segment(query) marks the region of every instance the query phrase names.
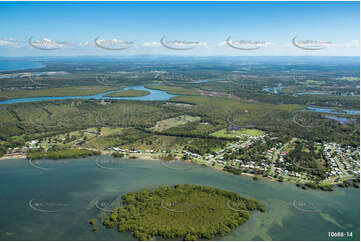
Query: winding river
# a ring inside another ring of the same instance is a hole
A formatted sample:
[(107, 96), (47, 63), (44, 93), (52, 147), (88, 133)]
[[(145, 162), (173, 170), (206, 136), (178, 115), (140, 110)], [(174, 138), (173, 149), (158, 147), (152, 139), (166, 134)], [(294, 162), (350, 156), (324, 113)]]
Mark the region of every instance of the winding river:
[[(70, 96), (48, 97), (33, 97), (21, 98), (9, 99), (0, 101), (0, 104), (9, 104), (27, 102), (44, 101), (57, 100), (80, 99), (84, 100), (93, 99), (110, 100), (108, 99), (119, 100), (132, 100), (155, 101), (159, 101), (168, 100), (173, 97), (177, 95), (168, 94), (166, 91), (150, 89), (143, 86), (131, 86), (120, 90), (116, 90), (104, 92), (98, 94), (85, 96)], [(148, 95), (137, 97), (104, 97), (108, 94), (130, 89), (135, 90), (144, 90), (150, 92)]]
[(306, 110), (314, 112), (328, 113), (335, 114), (341, 114), (356, 115), (360, 115), (360, 111), (359, 110), (355, 110), (339, 109), (328, 108), (316, 107), (315, 107), (310, 106), (305, 109)]

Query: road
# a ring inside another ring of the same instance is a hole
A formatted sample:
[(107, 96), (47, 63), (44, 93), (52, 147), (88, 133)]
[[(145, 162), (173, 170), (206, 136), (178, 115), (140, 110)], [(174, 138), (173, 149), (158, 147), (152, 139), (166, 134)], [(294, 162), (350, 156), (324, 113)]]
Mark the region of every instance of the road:
[(271, 167), (270, 176), (273, 176), (275, 169), (274, 163), (276, 163), (276, 161), (281, 151), (285, 148), (291, 143), (295, 142), (298, 139), (294, 137), (295, 138), (293, 138), (289, 141), (287, 142), (281, 147), (275, 151), (273, 157)]

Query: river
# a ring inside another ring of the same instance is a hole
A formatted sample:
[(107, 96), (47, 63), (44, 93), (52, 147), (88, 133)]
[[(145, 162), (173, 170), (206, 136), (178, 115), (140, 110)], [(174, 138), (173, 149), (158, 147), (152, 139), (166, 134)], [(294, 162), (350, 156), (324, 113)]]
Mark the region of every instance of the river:
[(314, 112), (328, 113), (335, 114), (341, 114), (356, 115), (360, 115), (360, 111), (358, 110), (352, 110), (342, 109), (328, 108), (314, 107), (310, 106), (305, 109), (306, 110)]
[[(103, 205), (120, 195), (127, 192), (140, 190), (144, 188), (154, 188), (164, 184), (172, 185), (188, 183), (211, 186), (236, 192), (243, 196), (256, 198), (264, 204), (266, 209), (265, 213), (255, 212), (247, 223), (233, 231), (230, 235), (219, 239), (228, 240), (330, 240), (328, 232), (352, 232), (352, 237), (347, 239), (360, 240), (360, 197), (359, 190), (352, 188), (342, 189), (337, 187), (334, 192), (325, 192), (299, 189), (293, 184), (274, 182), (262, 179), (255, 181), (248, 177), (234, 175), (206, 167), (180, 162), (174, 165), (166, 166), (160, 161), (132, 160), (123, 160), (111, 158), (104, 156), (79, 159), (71, 159), (55, 161), (41, 161), (35, 165), (53, 170), (43, 170), (33, 167), (24, 159), (0, 160), (0, 240), (134, 240), (128, 232), (119, 233), (114, 230), (106, 230), (98, 220), (99, 232), (92, 232), (88, 220), (97, 216), (99, 210), (95, 207), (95, 203)], [(104, 169), (96, 165), (96, 161), (101, 162), (102, 166), (121, 169)], [(4, 232), (9, 232), (11, 236), (6, 236)], [(42, 212), (38, 209), (53, 212)], [(109, 160), (114, 163), (104, 163)], [(174, 166), (178, 169), (170, 169)]]
[[(21, 98), (9, 99), (0, 101), (0, 104), (9, 104), (27, 102), (42, 101), (59, 100), (80, 99), (84, 100), (93, 99), (105, 99), (110, 100), (108, 99), (119, 100), (132, 100), (155, 101), (159, 101), (168, 100), (173, 97), (177, 95), (168, 94), (167, 92), (160, 90), (150, 89), (143, 86), (131, 86), (125, 88), (121, 90), (117, 90), (109, 91), (93, 95), (83, 96), (70, 96), (48, 97), (33, 97)], [(137, 97), (105, 97), (105, 95), (112, 93), (118, 92), (124, 90), (131, 90), (129, 89), (136, 90), (144, 90), (150, 92), (148, 95)]]

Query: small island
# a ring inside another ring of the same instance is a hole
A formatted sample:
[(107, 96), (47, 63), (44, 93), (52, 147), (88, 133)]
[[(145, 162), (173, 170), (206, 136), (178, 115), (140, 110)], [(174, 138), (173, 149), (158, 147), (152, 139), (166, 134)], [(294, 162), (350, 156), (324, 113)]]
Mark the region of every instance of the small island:
[(151, 93), (148, 91), (143, 90), (139, 90), (129, 89), (131, 90), (127, 90), (116, 92), (115, 92), (105, 95), (105, 97), (139, 97), (148, 95)]
[(107, 228), (111, 229), (116, 227), (119, 232), (130, 231), (138, 240), (149, 240), (158, 238), (162, 239), (193, 240), (211, 240), (218, 236), (224, 236), (230, 233), (232, 230), (246, 222), (250, 217), (250, 211), (265, 211), (264, 206), (257, 200), (243, 197), (234, 192), (222, 190), (210, 187), (186, 184), (184, 185), (176, 185), (171, 187), (164, 185), (157, 189), (149, 190), (145, 189), (136, 193), (129, 193), (122, 196), (123, 205), (113, 210), (109, 217), (105, 218), (103, 225)]

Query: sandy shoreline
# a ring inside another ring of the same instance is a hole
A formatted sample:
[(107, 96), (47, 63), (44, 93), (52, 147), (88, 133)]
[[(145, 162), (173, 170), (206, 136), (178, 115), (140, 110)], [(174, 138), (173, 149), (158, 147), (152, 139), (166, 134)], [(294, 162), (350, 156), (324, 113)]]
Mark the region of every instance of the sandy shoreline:
[(24, 153), (16, 153), (12, 154), (7, 154), (1, 157), (0, 156), (0, 160), (16, 159), (22, 159), (26, 158), (26, 154)]
[[(141, 154), (135, 153), (131, 155), (135, 157), (136, 158), (132, 159), (127, 156), (120, 159), (137, 160), (144, 160), (163, 161), (157, 157), (156, 156), (158, 155), (150, 154)], [(16, 153), (12, 154), (7, 154), (2, 157), (0, 157), (0, 160), (19, 159), (26, 159), (26, 153)], [(226, 172), (222, 168), (215, 166), (211, 166), (204, 163), (202, 163), (186, 160), (175, 159), (174, 161), (182, 161), (186, 163), (192, 163), (205, 166), (219, 171)], [(239, 175), (241, 176), (245, 176), (250, 177), (258, 176), (256, 175), (247, 173), (243, 173)], [(106, 155), (111, 156), (112, 152), (102, 151), (101, 155)], [(275, 179), (267, 177), (266, 179), (272, 181), (276, 181)], [(97, 149), (92, 149), (95, 150)]]
[[(146, 160), (159, 161), (163, 161), (159, 158), (159, 154), (143, 154), (135, 153), (130, 155), (134, 157), (135, 158), (130, 158), (129, 155), (122, 158), (120, 159), (137, 160)], [(173, 161), (181, 161), (187, 163), (191, 163), (196, 164), (214, 169), (219, 171), (224, 172), (231, 174), (233, 173), (231, 173), (226, 171), (221, 168), (216, 166), (212, 166), (207, 164), (188, 160), (182, 160), (178, 158)], [(13, 154), (7, 154), (2, 157), (0, 157), (0, 162), (1, 160), (18, 159), (26, 159), (26, 153), (15, 153)], [(264, 177), (260, 175), (253, 174), (247, 173), (243, 173), (238, 175), (240, 176), (253, 177), (258, 177), (258, 179), (261, 179), (273, 182), (279, 182), (278, 180), (272, 177)], [(106, 155), (111, 156), (112, 152), (106, 151), (101, 151), (101, 155)], [(295, 181), (288, 180), (283, 182), (287, 183), (296, 184), (298, 183), (296, 181)], [(97, 149), (92, 149), (95, 150)], [(334, 185), (336, 184), (335, 182)]]

